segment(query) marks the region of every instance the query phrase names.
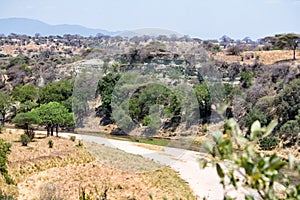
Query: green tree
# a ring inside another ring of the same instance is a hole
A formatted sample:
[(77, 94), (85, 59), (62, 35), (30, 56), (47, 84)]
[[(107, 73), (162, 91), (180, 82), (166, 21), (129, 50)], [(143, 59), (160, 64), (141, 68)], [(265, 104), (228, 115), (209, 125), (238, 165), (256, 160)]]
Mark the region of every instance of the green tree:
[(20, 113), (15, 116), (12, 121), (16, 126), (24, 129), (25, 130), (25, 134), (29, 136), (30, 140), (32, 140), (34, 136), (33, 132), (30, 129), (30, 125), (34, 124), (38, 124), (42, 121), (41, 120), (37, 114), (36, 112), (27, 112), (25, 113)]
[(206, 83), (205, 82), (200, 84), (194, 85), (193, 89), (195, 94), (198, 101), (200, 113), (200, 117), (203, 118), (207, 118), (211, 113), (211, 96), (209, 90), (209, 89)]
[(283, 34), (275, 35), (276, 39), (276, 46), (280, 47), (281, 48), (287, 48), (293, 50), (293, 58), (295, 61), (296, 57), (296, 50), (300, 42), (300, 35), (298, 34), (291, 33), (287, 34)]
[(111, 117), (112, 108), (111, 107), (112, 93), (116, 84), (120, 78), (120, 75), (111, 73), (110, 73), (105, 76), (98, 82), (97, 93), (100, 94), (102, 101), (102, 108), (104, 112), (107, 117)]
[(0, 112), (2, 116), (1, 123), (2, 127), (3, 126), (5, 125), (6, 115), (9, 110), (12, 103), (11, 98), (9, 95), (3, 92), (0, 92)]
[(300, 41), (300, 34), (289, 33), (287, 34), (278, 34), (274, 36), (275, 37), (270, 36), (263, 38), (263, 40), (268, 42), (272, 44), (275, 47), (277, 47), (281, 49), (286, 48), (292, 50), (293, 50), (293, 58), (295, 61), (296, 57), (296, 50), (299, 45)]
[(296, 79), (295, 79), (286, 85), (285, 86), (279, 93), (279, 94), (275, 99), (275, 105), (277, 105), (276, 113), (281, 119), (283, 123), (287, 122), (289, 120), (294, 120), (296, 115), (298, 114), (298, 110), (300, 110), (300, 78)]
[(19, 109), (18, 108), (18, 113), (27, 112), (28, 112), (37, 107), (38, 107), (38, 103), (37, 103), (33, 101), (26, 101), (22, 103), (21, 102)]
[(38, 88), (36, 87), (32, 84), (29, 84), (25, 85), (20, 85), (13, 89), (12, 96), (13, 100), (19, 101), (19, 102), (23, 103), (27, 101), (31, 101), (33, 102), (37, 100), (38, 98)]
[(47, 129), (47, 135), (48, 137), (51, 133), (51, 136), (53, 136), (54, 128), (56, 129), (56, 136), (58, 136), (58, 128), (61, 124), (62, 126), (71, 124), (72, 119), (71, 115), (68, 111), (64, 106), (57, 102), (50, 102), (47, 104), (43, 104), (38, 108), (35, 111), (39, 117), (41, 119), (40, 124), (45, 125)]
[(58, 82), (52, 82), (40, 89), (39, 94), (39, 101), (42, 105), (43, 104), (51, 102), (58, 102), (60, 103), (67, 100), (72, 96), (73, 90), (73, 84), (68, 80), (62, 80)]

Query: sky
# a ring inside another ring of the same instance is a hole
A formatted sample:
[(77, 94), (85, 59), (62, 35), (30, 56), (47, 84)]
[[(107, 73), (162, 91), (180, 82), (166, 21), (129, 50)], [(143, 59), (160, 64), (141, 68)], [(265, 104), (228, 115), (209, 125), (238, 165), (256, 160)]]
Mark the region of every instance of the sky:
[(82, 25), (91, 28), (97, 28), (114, 31), (132, 30), (142, 28), (162, 28), (176, 31), (182, 34), (203, 39), (219, 39), (221, 36), (226, 35), (234, 39), (242, 39), (247, 36), (253, 39), (263, 38), (262, 37), (279, 33), (300, 33), (300, 0), (86, 0), (82, 1), (70, 0), (0, 0), (0, 18), (19, 17), (35, 19), (54, 25), (59, 24), (73, 24)]

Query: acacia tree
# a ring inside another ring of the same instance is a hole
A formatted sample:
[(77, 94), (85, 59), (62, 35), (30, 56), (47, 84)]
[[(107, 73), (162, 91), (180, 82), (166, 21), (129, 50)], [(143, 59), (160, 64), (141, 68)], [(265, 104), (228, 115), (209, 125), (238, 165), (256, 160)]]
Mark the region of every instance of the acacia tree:
[(266, 37), (262, 39), (262, 40), (272, 44), (274, 47), (285, 48), (292, 50), (293, 50), (293, 58), (295, 61), (296, 57), (296, 50), (300, 42), (300, 34), (289, 33), (287, 34), (278, 34), (273, 37), (271, 36)]
[(47, 129), (47, 136), (53, 136), (54, 128), (56, 129), (56, 136), (58, 136), (58, 127), (61, 125), (67, 125), (74, 124), (74, 117), (69, 113), (67, 108), (64, 107), (64, 106), (57, 102), (50, 102), (47, 104), (43, 104), (38, 108), (35, 111), (41, 119), (40, 123), (41, 125), (45, 125)]
[(28, 135), (31, 140), (34, 138), (34, 134), (33, 131), (30, 131), (30, 125), (35, 124), (39, 124), (41, 120), (40, 119), (36, 112), (27, 112), (25, 113), (20, 113), (15, 116), (12, 121), (18, 127), (20, 127), (24, 129), (25, 130), (25, 134)]
[(8, 94), (1, 92), (0, 93), (0, 112), (2, 116), (1, 123), (3, 127), (5, 123), (5, 118), (8, 110), (9, 110), (10, 107), (12, 102), (10, 96)]
[(288, 33), (290, 34), (285, 34), (277, 36), (277, 46), (285, 48), (283, 47), (285, 47), (289, 49), (293, 50), (293, 60), (296, 60), (296, 50), (300, 41), (300, 35), (298, 34)]

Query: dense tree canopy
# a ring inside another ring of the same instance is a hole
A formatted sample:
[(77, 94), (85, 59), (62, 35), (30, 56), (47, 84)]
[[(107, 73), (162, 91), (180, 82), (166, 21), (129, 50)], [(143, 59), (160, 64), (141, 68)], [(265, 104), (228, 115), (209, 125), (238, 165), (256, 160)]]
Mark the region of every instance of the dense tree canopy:
[(47, 135), (49, 136), (51, 130), (51, 135), (53, 135), (53, 129), (56, 128), (56, 133), (58, 137), (58, 128), (60, 125), (63, 126), (74, 125), (74, 115), (69, 113), (67, 109), (64, 106), (57, 102), (50, 102), (47, 104), (43, 104), (38, 108), (35, 111), (39, 117), (41, 121), (40, 122), (41, 125), (45, 125), (47, 128)]
[(58, 82), (53, 82), (41, 88), (39, 94), (40, 97), (39, 102), (43, 104), (51, 102), (60, 102), (67, 101), (72, 95), (73, 90), (73, 86), (71, 82), (68, 80), (62, 80)]
[(111, 116), (112, 109), (111, 106), (112, 93), (116, 84), (120, 78), (120, 75), (111, 73), (109, 73), (100, 80), (98, 84), (97, 93), (99, 93), (101, 97), (102, 101), (102, 108), (105, 114), (109, 117)]
[(22, 103), (26, 102), (27, 101), (36, 101), (38, 98), (38, 88), (32, 84), (29, 84), (25, 85), (20, 85), (13, 89), (12, 95), (13, 99)]

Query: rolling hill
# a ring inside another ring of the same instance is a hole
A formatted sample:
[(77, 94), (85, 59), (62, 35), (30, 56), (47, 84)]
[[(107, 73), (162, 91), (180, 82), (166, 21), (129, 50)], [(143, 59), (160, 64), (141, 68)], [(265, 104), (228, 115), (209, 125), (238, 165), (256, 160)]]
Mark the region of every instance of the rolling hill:
[(96, 35), (96, 34), (100, 33), (104, 35), (113, 35), (119, 33), (117, 32), (112, 32), (100, 29), (95, 29), (84, 27), (85, 26), (75, 25), (64, 24), (58, 25), (51, 25), (38, 20), (23, 18), (3, 18), (1, 19), (0, 20), (0, 34), (8, 35), (11, 33), (31, 35), (32, 36), (36, 34), (37, 33), (41, 34), (42, 36), (55, 35), (74, 34), (78, 34), (84, 36)]

